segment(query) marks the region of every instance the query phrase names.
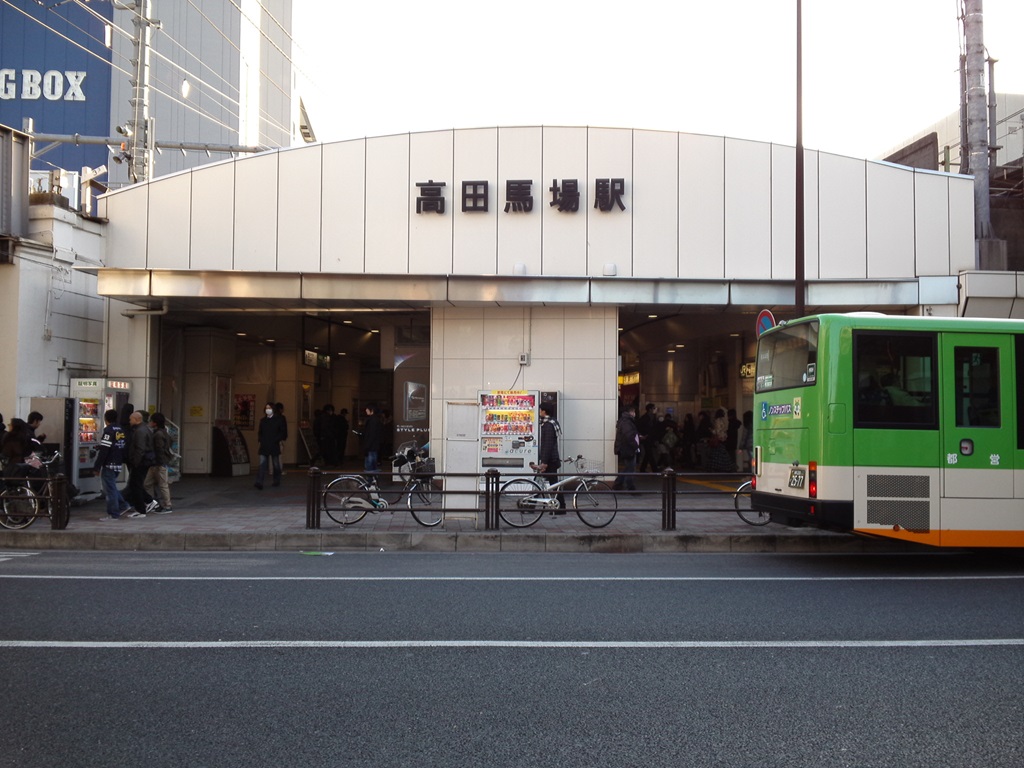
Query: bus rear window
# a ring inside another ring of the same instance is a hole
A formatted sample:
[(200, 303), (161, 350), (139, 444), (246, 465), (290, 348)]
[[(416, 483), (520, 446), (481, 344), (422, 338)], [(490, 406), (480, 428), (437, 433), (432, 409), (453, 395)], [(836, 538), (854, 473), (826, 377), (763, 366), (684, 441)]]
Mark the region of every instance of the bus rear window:
[(756, 373), (756, 392), (764, 392), (799, 387), (814, 386), (816, 379), (817, 353), (819, 326), (818, 320), (775, 329), (761, 336), (758, 342)]
[(854, 420), (855, 426), (873, 428), (934, 429), (938, 427), (936, 356), (936, 335), (929, 333), (902, 333), (871, 331), (856, 331), (854, 335), (854, 361), (853, 372), (855, 385)]

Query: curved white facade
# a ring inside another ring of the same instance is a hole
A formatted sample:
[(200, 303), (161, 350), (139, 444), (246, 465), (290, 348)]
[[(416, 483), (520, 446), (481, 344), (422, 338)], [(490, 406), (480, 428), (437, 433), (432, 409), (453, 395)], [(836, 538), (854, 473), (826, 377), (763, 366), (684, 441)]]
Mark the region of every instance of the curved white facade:
[[(221, 312), (220, 318), (393, 308), (430, 309), (430, 438), (444, 462), (447, 412), (483, 390), (518, 388), (557, 392), (567, 454), (581, 453), (614, 467), (611, 443), (617, 413), (620, 354), (639, 358), (642, 397), (685, 411), (721, 404), (743, 408), (749, 396), (738, 370), (752, 358), (753, 320), (738, 313), (766, 307), (792, 311), (795, 239), (795, 149), (727, 138), (626, 129), (517, 127), (406, 134), (282, 150), (203, 167), (107, 194), (100, 210), (108, 219), (105, 262), (98, 281), (100, 294), (157, 310)], [(972, 179), (808, 151), (805, 158), (807, 307), (957, 314), (958, 271), (974, 268)], [(301, 346), (244, 349), (214, 332), (205, 348), (186, 333), (180, 402), (163, 408), (181, 415), (187, 471), (206, 471), (214, 401), (211, 380), (246, 381), (244, 390), (285, 402), (290, 414), (308, 406), (310, 387), (318, 404), (363, 399), (355, 364), (336, 361), (327, 383), (301, 360)], [(160, 402), (168, 377), (151, 354), (157, 341), (152, 318), (111, 315), (106, 368), (114, 375), (139, 381), (150, 403)], [(620, 328), (623, 309), (646, 319), (648, 311), (666, 317), (659, 349), (640, 350)], [(273, 373), (242, 379), (231, 362), (244, 356), (248, 367)], [(708, 364), (730, 371), (725, 386), (707, 379)], [(381, 343), (382, 370), (400, 357)], [(702, 335), (724, 337), (702, 345), (677, 343)], [(292, 443), (285, 460), (303, 456)]]
[[(106, 266), (132, 269), (404, 275), (606, 276), (688, 280), (793, 280), (795, 150), (790, 147), (717, 137), (626, 129), (522, 127), (406, 134), (282, 150), (195, 169), (107, 195), (100, 212), (110, 220)], [(952, 275), (974, 267), (972, 179), (806, 151), (806, 275), (808, 280), (883, 280)], [(552, 181), (576, 180), (580, 193), (579, 211), (565, 212), (550, 204)], [(622, 205), (605, 212), (594, 208), (598, 180), (623, 180)], [(445, 213), (417, 212), (417, 199), (425, 182), (443, 182)], [(505, 210), (508, 181), (531, 181), (532, 211)], [(487, 182), (488, 211), (462, 211), (463, 182)]]

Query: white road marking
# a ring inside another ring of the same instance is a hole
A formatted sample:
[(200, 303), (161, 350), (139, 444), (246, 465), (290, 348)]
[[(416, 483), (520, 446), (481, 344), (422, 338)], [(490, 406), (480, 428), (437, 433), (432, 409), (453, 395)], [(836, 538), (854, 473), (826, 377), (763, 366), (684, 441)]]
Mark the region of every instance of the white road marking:
[(1024, 638), (977, 638), (973, 639), (866, 640), (803, 640), (695, 641), (579, 641), (507, 640), (321, 640), (147, 641), (0, 640), (0, 648), (81, 649), (303, 649), (333, 648), (356, 649), (434, 648), (582, 649), (847, 649), (871, 648), (1016, 647), (1024, 646)]
[(17, 558), (21, 558), (28, 557), (40, 554), (39, 552), (5, 551), (0, 551), (0, 562)]
[(422, 582), (438, 581), (497, 582), (818, 582), (897, 581), (949, 581), (1024, 580), (1024, 574), (986, 575), (911, 576), (806, 576), (784, 577), (757, 576), (684, 576), (646, 577), (618, 576), (534, 576), (286, 576), (187, 576), (123, 574), (95, 575), (0, 574), (0, 579), (73, 580), (159, 581), (265, 581)]

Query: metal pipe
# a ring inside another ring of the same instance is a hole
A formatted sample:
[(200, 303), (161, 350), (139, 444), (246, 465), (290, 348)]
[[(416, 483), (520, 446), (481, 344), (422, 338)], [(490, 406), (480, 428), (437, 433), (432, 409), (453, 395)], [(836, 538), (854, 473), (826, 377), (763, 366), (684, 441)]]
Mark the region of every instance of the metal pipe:
[[(224, 153), (255, 153), (268, 151), (269, 147), (242, 145), (234, 145), (188, 142), (154, 142), (155, 147), (163, 149), (178, 149)], [(33, 141), (40, 142), (68, 143), (76, 145), (98, 145), (119, 146), (125, 140), (123, 136), (114, 137), (86, 136), (79, 134), (66, 135), (34, 133), (30, 135)]]

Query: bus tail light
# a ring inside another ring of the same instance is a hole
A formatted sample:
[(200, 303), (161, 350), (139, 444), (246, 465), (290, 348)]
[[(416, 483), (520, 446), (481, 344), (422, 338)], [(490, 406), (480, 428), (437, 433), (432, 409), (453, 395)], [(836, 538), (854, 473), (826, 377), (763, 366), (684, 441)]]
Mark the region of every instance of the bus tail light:
[(808, 488), (809, 498), (817, 498), (817, 463), (813, 461), (808, 464)]

